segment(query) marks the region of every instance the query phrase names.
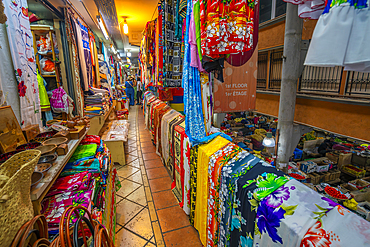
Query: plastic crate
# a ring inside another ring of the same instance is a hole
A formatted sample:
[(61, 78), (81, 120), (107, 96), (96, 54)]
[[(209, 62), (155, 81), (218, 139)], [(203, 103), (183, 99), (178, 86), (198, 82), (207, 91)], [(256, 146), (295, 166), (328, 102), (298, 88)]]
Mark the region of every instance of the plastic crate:
[(293, 153), (294, 154), (294, 158), (295, 160), (300, 159), (302, 159), (303, 153), (303, 151), (297, 148), (296, 148)]

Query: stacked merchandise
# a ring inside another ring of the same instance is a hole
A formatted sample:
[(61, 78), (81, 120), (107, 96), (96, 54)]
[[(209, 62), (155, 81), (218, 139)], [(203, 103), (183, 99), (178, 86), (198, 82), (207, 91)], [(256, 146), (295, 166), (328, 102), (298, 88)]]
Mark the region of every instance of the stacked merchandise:
[(85, 115), (91, 117), (99, 115), (103, 115), (107, 112), (109, 111), (110, 103), (111, 99), (110, 96), (109, 91), (108, 91), (104, 89), (91, 88), (85, 95), (85, 107), (84, 109)]
[(59, 177), (49, 191), (42, 203), (42, 208), (41, 213), (45, 215), (51, 234), (57, 234), (59, 229), (60, 218), (68, 206), (84, 206), (92, 214), (93, 218), (106, 226), (109, 233), (113, 236), (115, 231), (115, 191), (119, 189), (120, 185), (118, 181), (115, 168), (111, 163), (110, 152), (99, 136), (87, 135), (82, 141), (73, 154)]
[[(367, 237), (370, 232), (370, 223), (347, 210), (341, 205), (342, 201), (316, 192), (300, 182), (290, 177), (221, 136), (191, 147), (188, 143), (189, 138), (185, 134), (181, 119), (172, 109), (168, 109), (164, 115), (159, 114), (167, 107), (160, 108), (162, 102), (157, 99), (150, 93), (145, 93), (144, 111), (147, 127), (151, 131), (154, 143), (166, 167), (172, 167), (173, 182), (172, 187), (174, 193), (185, 213), (189, 215), (190, 222), (198, 230), (201, 242), (205, 246), (319, 246), (315, 243), (324, 243), (320, 246), (368, 246), (370, 242)], [(342, 228), (343, 224), (350, 224), (351, 227)]]

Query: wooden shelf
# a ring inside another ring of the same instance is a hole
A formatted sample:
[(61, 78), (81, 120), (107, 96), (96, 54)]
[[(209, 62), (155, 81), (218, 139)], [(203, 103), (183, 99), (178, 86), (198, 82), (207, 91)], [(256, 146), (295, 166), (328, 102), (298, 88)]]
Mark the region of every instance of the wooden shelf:
[(70, 158), (83, 138), (84, 138), (88, 131), (88, 128), (82, 137), (78, 139), (73, 139), (69, 141), (68, 146), (68, 153), (62, 156), (58, 156), (58, 157), (54, 164), (41, 181), (37, 186), (32, 189), (30, 194), (32, 202), (34, 207), (35, 215), (39, 214), (41, 210), (41, 203), (43, 199), (62, 171)]
[(56, 77), (56, 75), (40, 75), (43, 77)]

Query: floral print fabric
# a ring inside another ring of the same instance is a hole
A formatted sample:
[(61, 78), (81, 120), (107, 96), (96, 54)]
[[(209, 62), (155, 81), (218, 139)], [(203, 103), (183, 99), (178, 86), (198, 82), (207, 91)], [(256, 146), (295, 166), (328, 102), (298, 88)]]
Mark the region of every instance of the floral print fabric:
[[(253, 242), (253, 236), (255, 228), (255, 223), (256, 215), (260, 213), (258, 210), (259, 201), (266, 197), (289, 181), (289, 178), (282, 172), (277, 170), (267, 163), (260, 161), (244, 175), (239, 178), (236, 182), (234, 197), (231, 216), (228, 221), (229, 225), (227, 232), (229, 234), (230, 240), (226, 242), (226, 246), (252, 246)], [(269, 214), (269, 217), (272, 217), (271, 222), (267, 222), (266, 218), (261, 219), (261, 228), (265, 227), (270, 230), (272, 228), (267, 224), (270, 223), (274, 226), (278, 224), (277, 220), (281, 218), (284, 214), (283, 209), (278, 209), (275, 216)], [(261, 209), (265, 209), (262, 206)]]
[(201, 241), (203, 245), (206, 245), (206, 234), (207, 222), (208, 188), (208, 165), (210, 160), (210, 156), (220, 149), (227, 145), (229, 141), (222, 137), (218, 136), (210, 142), (206, 144), (200, 146), (198, 150), (197, 178), (196, 187), (197, 185), (196, 198), (196, 202), (194, 222), (194, 227), (198, 230)]
[(219, 194), (220, 182), (220, 174), (223, 167), (225, 165), (240, 152), (243, 150), (234, 144), (230, 143), (223, 148), (215, 152), (210, 158), (208, 170), (208, 185), (209, 189), (208, 196), (208, 203), (207, 226), (207, 246), (217, 246), (218, 240), (218, 225), (219, 227), (218, 215), (220, 208), (220, 199)]
[(90, 173), (86, 171), (84, 172), (83, 172), (68, 176), (64, 177), (59, 177), (52, 186), (46, 196), (47, 197), (66, 192), (81, 190), (85, 190), (89, 188), (90, 187), (90, 183), (91, 173)]
[(28, 14), (28, 7), (27, 0), (20, 0), (18, 1), (4, 1), (4, 12), (7, 17), (6, 27), (11, 55), (13, 63), (15, 76), (18, 84), (18, 95), (20, 100), (21, 123), (21, 127), (33, 124), (37, 124), (42, 125), (41, 120), (41, 110), (39, 96), (39, 91), (37, 81), (37, 74), (33, 43), (33, 36), (30, 28), (30, 24)]
[(254, 241), (254, 246), (275, 247), (281, 246), (292, 247), (299, 246), (302, 239), (310, 227), (314, 225), (316, 221), (325, 215), (338, 204), (325, 197), (323, 197), (319, 194), (296, 180), (292, 179), (261, 201), (258, 206), (255, 224)]
[(217, 58), (222, 54), (235, 54), (253, 49), (253, 33), (254, 21), (259, 21), (254, 19), (254, 1), (238, 0), (224, 1), (218, 0), (214, 1), (200, 0), (201, 39), (202, 54), (209, 57)]

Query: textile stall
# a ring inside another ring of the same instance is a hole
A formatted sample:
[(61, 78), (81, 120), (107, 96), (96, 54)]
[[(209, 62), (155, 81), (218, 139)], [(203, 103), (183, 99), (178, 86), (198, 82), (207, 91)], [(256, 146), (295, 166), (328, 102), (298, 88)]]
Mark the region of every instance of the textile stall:
[[(367, 246), (370, 242), (366, 236), (370, 231), (370, 223), (342, 206), (341, 201), (325, 194), (316, 192), (299, 181), (291, 177), (230, 141), (227, 135), (219, 135), (205, 143), (191, 146), (188, 136), (186, 135), (183, 116), (167, 106), (148, 91), (144, 97), (144, 106), (143, 111), (148, 129), (152, 134), (152, 142), (156, 147), (157, 153), (162, 159), (172, 178), (172, 190), (180, 206), (189, 217), (191, 224), (197, 229), (201, 242), (205, 246), (322, 246), (317, 244), (323, 242), (328, 246), (348, 246), (342, 243), (351, 239), (350, 234), (356, 235), (356, 246)], [(339, 227), (350, 220), (354, 221), (348, 232)], [(166, 114), (160, 114), (162, 110)]]

